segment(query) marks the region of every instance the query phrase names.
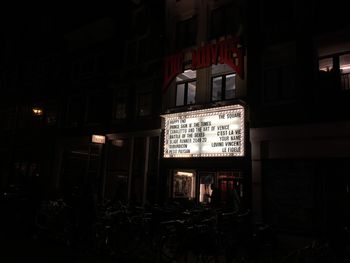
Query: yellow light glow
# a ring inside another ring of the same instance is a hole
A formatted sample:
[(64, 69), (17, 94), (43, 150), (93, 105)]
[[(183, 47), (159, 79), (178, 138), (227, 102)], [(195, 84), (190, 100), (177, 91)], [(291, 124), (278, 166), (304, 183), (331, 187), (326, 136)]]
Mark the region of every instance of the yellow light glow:
[(92, 142), (95, 143), (101, 144), (105, 144), (105, 136), (101, 135), (92, 135)]
[(39, 116), (43, 115), (43, 110), (39, 108), (33, 108), (32, 111), (34, 114), (34, 115)]
[(184, 172), (180, 171), (176, 173), (177, 175), (182, 176), (192, 177), (193, 175), (193, 173), (188, 172)]

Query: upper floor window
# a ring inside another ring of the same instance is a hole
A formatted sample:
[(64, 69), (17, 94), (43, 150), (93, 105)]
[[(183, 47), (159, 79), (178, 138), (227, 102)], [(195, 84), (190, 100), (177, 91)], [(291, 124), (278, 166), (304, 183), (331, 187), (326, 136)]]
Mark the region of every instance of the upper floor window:
[(183, 21), (179, 21), (176, 26), (176, 47), (178, 50), (191, 46), (195, 45), (196, 41), (196, 35), (197, 37), (196, 30), (197, 17), (193, 16), (192, 18)]
[(319, 70), (325, 72), (330, 72), (333, 68), (333, 58), (331, 57), (327, 58), (321, 59), (319, 61)]
[(235, 90), (236, 92), (235, 85), (235, 79), (236, 75), (234, 74), (229, 74), (225, 75), (219, 76), (212, 78), (212, 101), (226, 100), (235, 98)]
[(127, 104), (128, 96), (127, 89), (116, 90), (115, 101), (115, 106), (114, 115), (115, 119), (125, 119), (127, 116)]
[(110, 108), (110, 102), (108, 94), (97, 92), (90, 92), (92, 93), (88, 94), (87, 100), (87, 104), (86, 121), (88, 124), (95, 124), (103, 122), (107, 120), (107, 118)]
[(139, 93), (138, 96), (137, 107), (138, 105), (137, 113), (139, 117), (141, 117), (148, 116), (152, 114), (152, 94), (151, 92), (148, 92), (144, 93)]
[(339, 57), (339, 62), (341, 77), (341, 86), (343, 90), (350, 90), (350, 54), (344, 54)]
[[(350, 54), (341, 54), (343, 55), (335, 54), (337, 55), (333, 55), (319, 59), (319, 70), (322, 75), (323, 74), (324, 77), (328, 76), (329, 79), (335, 81), (339, 80), (339, 73), (340, 75), (340, 85), (342, 90), (350, 90)], [(334, 73), (332, 74), (328, 74), (326, 73)], [(332, 83), (329, 84), (332, 85)]]
[(281, 65), (279, 66), (272, 67), (264, 69), (264, 79), (263, 83), (264, 87), (263, 94), (263, 99), (265, 103), (274, 103), (279, 102), (277, 103), (286, 102), (295, 99), (296, 93), (294, 79), (295, 81), (295, 68), (291, 65)]
[(238, 8), (232, 4), (228, 4), (220, 7), (213, 10), (211, 14), (210, 31), (210, 36), (212, 39), (227, 35), (235, 35), (238, 30), (239, 26), (241, 22), (239, 16)]
[(70, 97), (67, 105), (66, 118), (66, 126), (69, 126), (76, 127), (82, 124), (84, 120), (85, 107), (85, 103), (86, 97), (84, 96), (76, 96), (78, 95)]
[(192, 104), (195, 104), (196, 94), (196, 71), (188, 70), (185, 71), (185, 72), (177, 76), (176, 81), (176, 106), (180, 106)]
[(296, 1), (284, 1), (274, 0), (270, 0), (268, 1), (260, 1), (262, 5), (263, 18), (263, 22), (264, 26), (268, 27), (272, 27), (271, 26), (280, 28), (282, 30), (284, 25), (284, 28), (286, 24), (290, 24), (290, 25), (294, 24), (295, 19)]
[(212, 87), (211, 99), (212, 101), (216, 101), (232, 99), (236, 97), (236, 87), (235, 83), (236, 75), (227, 65), (223, 64), (218, 64), (220, 65), (213, 65), (212, 68), (212, 79), (211, 83)]
[(73, 80), (78, 81), (76, 80), (92, 77), (96, 72), (96, 60), (95, 55), (91, 55), (83, 58), (75, 59), (72, 63), (71, 75)]

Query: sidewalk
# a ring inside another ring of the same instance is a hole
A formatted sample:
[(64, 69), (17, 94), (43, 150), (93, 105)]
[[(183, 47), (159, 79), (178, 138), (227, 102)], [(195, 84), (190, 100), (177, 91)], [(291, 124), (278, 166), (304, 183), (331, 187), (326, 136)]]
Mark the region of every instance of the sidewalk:
[(112, 262), (110, 259), (96, 256), (94, 255), (87, 255), (79, 254), (63, 244), (56, 243), (52, 241), (48, 241), (46, 242), (32, 237), (18, 236), (20, 235), (7, 236), (1, 235), (0, 242), (2, 253), (2, 259), (6, 259), (5, 261), (1, 260), (3, 262), (10, 263), (25, 262), (48, 263), (46, 262), (59, 263), (69, 263), (71, 262), (78, 263), (82, 262), (87, 263), (108, 263)]
[[(9, 263), (28, 262), (32, 261), (38, 263), (50, 262), (55, 263), (78, 263), (82, 262), (87, 263), (111, 263), (115, 261), (111, 258), (95, 255), (92, 253), (84, 255), (64, 244), (52, 241), (46, 241), (36, 238), (18, 234), (6, 235), (0, 235), (0, 244), (2, 248), (2, 258), (7, 260), (6, 261), (0, 260), (3, 262)], [(261, 248), (258, 254), (259, 259), (261, 262), (278, 263), (292, 251), (305, 246), (310, 243), (313, 239), (304, 237), (281, 234), (277, 236), (277, 244)], [(190, 253), (188, 258), (188, 262), (197, 262), (199, 259), (194, 255)], [(225, 262), (224, 256), (222, 254), (219, 258), (219, 262)]]

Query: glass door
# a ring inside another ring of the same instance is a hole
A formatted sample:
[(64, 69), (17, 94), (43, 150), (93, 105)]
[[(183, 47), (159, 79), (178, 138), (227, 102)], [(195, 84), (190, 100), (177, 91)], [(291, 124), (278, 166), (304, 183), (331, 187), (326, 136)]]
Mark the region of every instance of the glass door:
[(243, 197), (243, 182), (242, 177), (241, 177), (239, 172), (227, 171), (224, 172), (218, 172), (218, 187), (219, 189), (221, 202), (229, 206), (233, 206), (235, 209), (239, 209), (242, 197)]
[(212, 193), (212, 186), (215, 182), (215, 177), (216, 173), (214, 172), (200, 172), (199, 175), (199, 202), (205, 204), (211, 203), (210, 202), (210, 197)]

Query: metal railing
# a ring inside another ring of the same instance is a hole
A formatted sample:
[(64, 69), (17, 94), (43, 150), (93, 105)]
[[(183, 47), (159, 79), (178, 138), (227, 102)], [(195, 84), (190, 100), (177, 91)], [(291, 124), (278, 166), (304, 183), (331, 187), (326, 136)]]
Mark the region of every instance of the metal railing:
[(341, 89), (345, 91), (350, 90), (350, 73), (344, 73), (346, 74), (341, 74)]

